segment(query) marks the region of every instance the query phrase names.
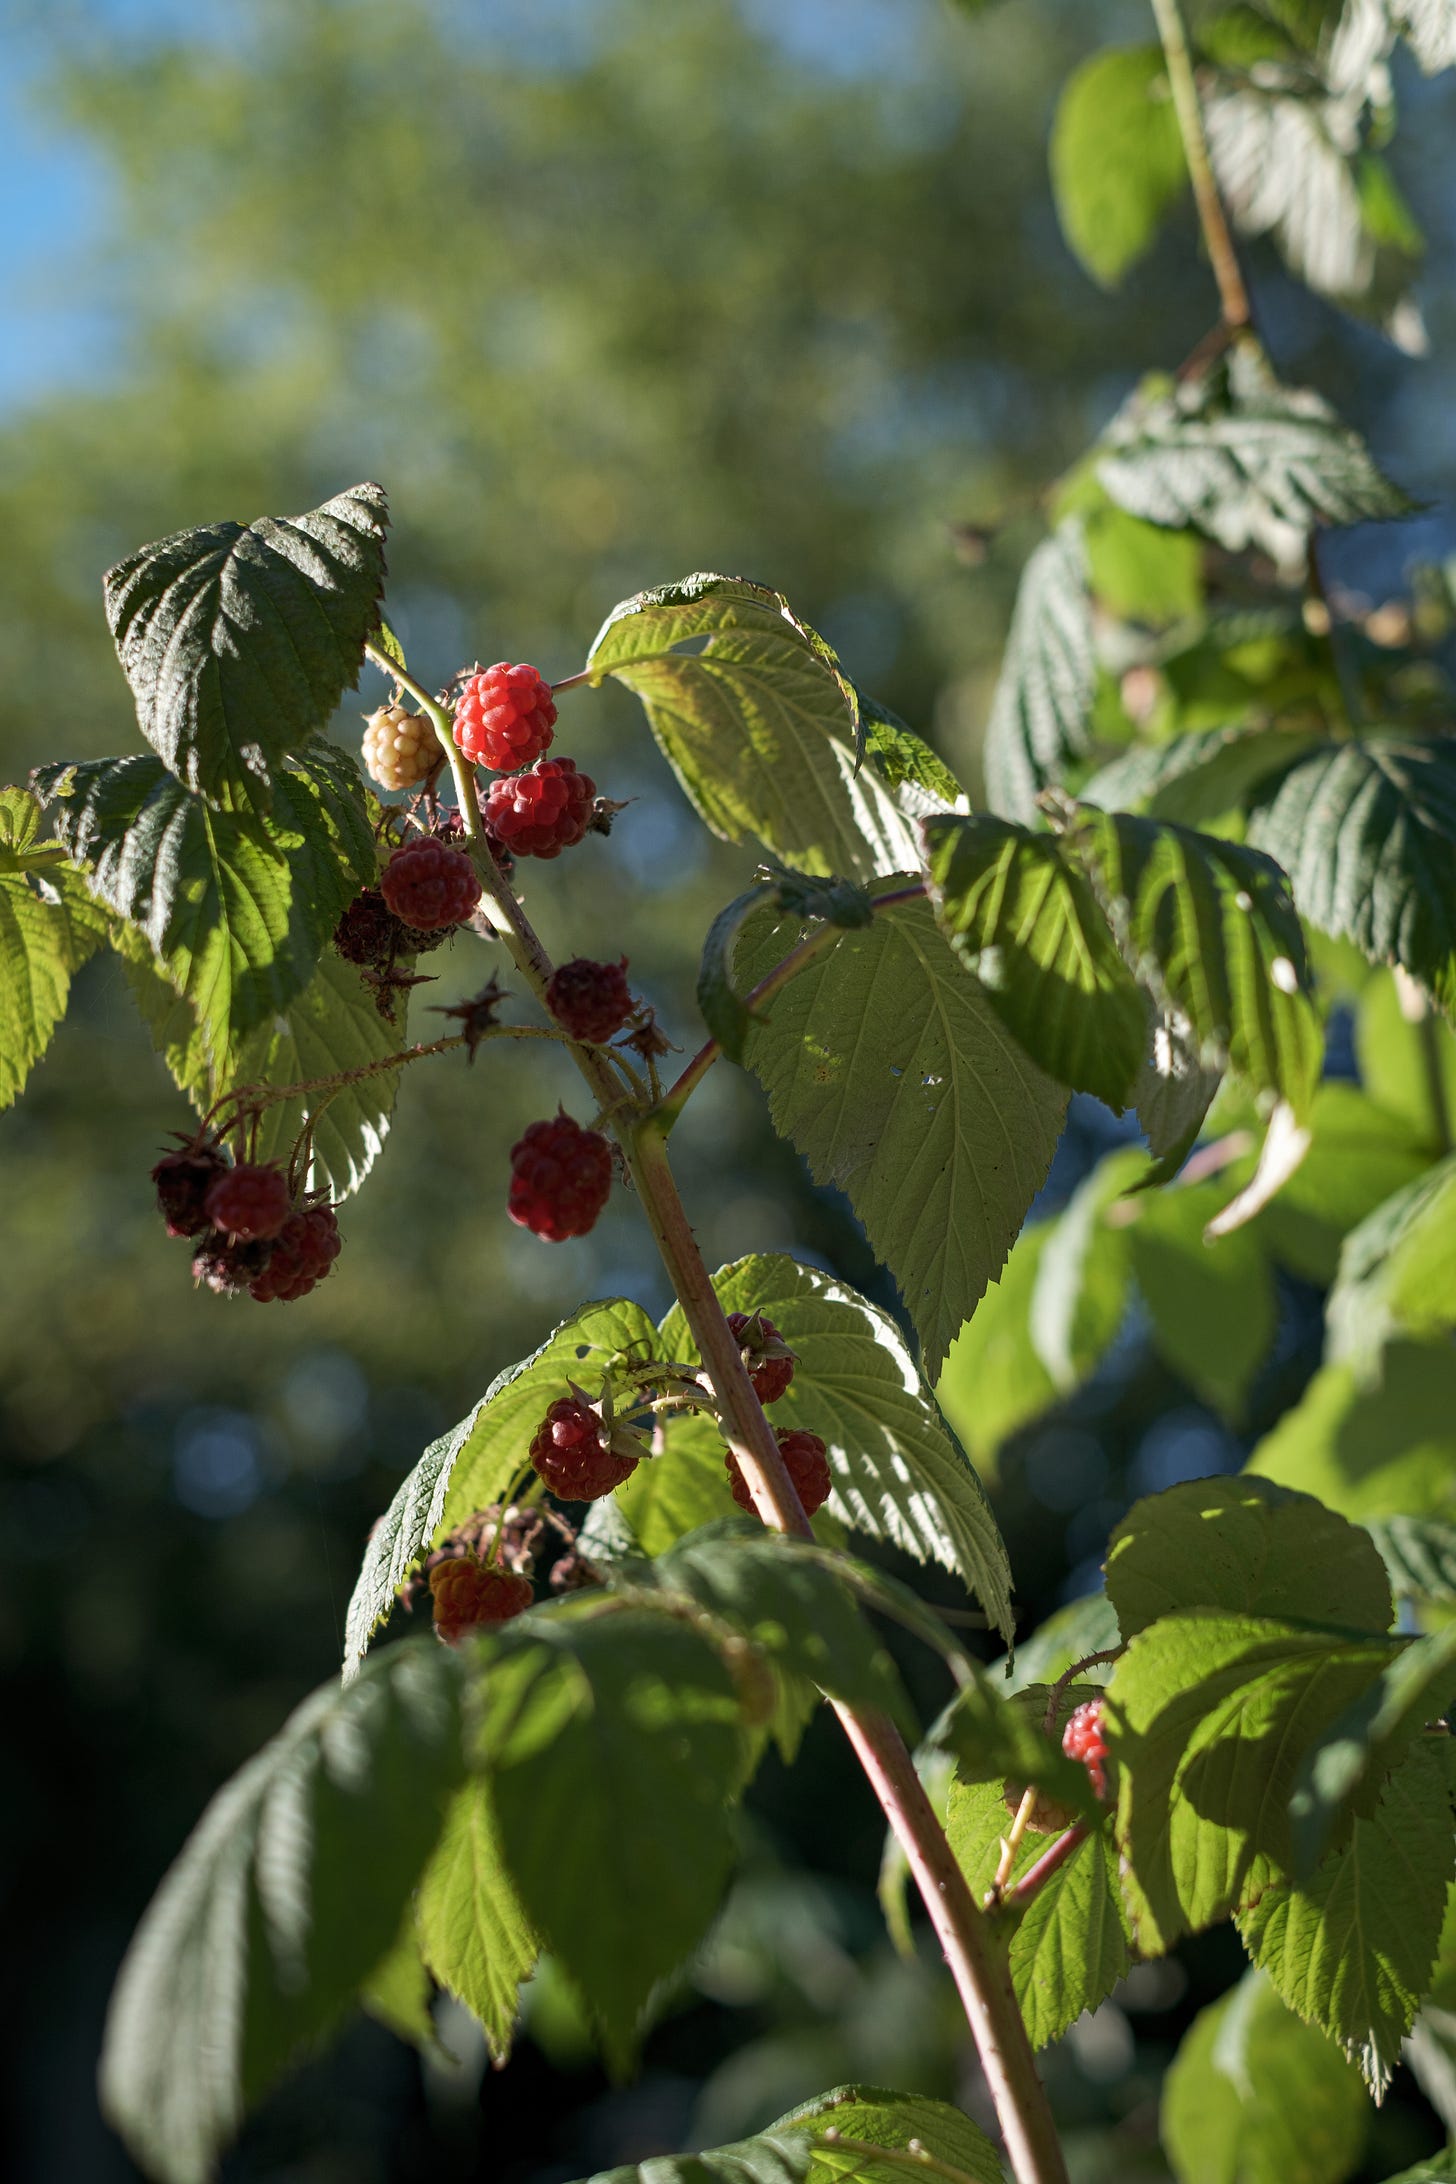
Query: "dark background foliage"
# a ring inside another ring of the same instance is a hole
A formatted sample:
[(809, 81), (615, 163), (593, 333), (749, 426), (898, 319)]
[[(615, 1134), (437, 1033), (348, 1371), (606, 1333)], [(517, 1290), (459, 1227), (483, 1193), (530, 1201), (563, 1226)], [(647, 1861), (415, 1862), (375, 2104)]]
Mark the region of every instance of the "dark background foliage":
[[(1147, 36), (1141, 8), (1020, 0), (969, 25), (939, 1), (642, 1), (257, 0), (182, 8), (91, 1), (10, 12), (24, 257), (7, 313), (12, 378), (0, 422), (5, 779), (43, 760), (135, 748), (135, 729), (99, 607), (102, 568), (145, 539), (220, 516), (301, 509), (368, 475), (392, 492), (391, 615), (425, 676), (505, 655), (566, 675), (617, 598), (704, 566), (774, 583), (969, 777), (1037, 492), (1079, 452), (1144, 366), (1177, 362), (1211, 317), (1210, 287), (1186, 216), (1115, 299), (1093, 290), (1060, 242), (1045, 174), (1045, 130), (1056, 85), (1098, 35)], [(386, 1156), (345, 1219), (346, 1256), (315, 1298), (283, 1313), (197, 1296), (155, 1217), (146, 1172), (183, 1113), (108, 956), (81, 977), (70, 1020), (20, 1108), (0, 1119), (0, 1521), (9, 1576), (0, 1614), (7, 1707), (3, 2167), (22, 2184), (133, 2173), (97, 2115), (91, 2081), (106, 1990), (133, 1920), (210, 1792), (335, 1663), (342, 1607), (367, 1528), (416, 1454), (582, 1295), (622, 1292), (665, 1305), (660, 1275), (624, 1196), (589, 1239), (549, 1251), (503, 1221), (504, 1153), (520, 1126), (570, 1091), (552, 1063), (511, 1050), (408, 1075)], [(871, 1899), (880, 1830), (831, 1725), (818, 1726), (795, 1773), (765, 1772), (746, 1818), (743, 1875), (704, 1963), (667, 2003), (638, 2084), (609, 2087), (549, 1970), (529, 1993), (526, 2040), (500, 2078), (460, 2034), (463, 2063), (426, 2062), (363, 2025), (266, 2108), (228, 2168), (240, 2180), (548, 2179), (750, 2129), (820, 2087), (853, 2075), (982, 2104), (948, 1982), (893, 1958)], [(529, 876), (528, 907), (558, 951), (622, 949), (680, 1046), (701, 1036), (691, 998), (697, 939), (751, 862), (704, 839), (624, 696), (568, 697), (560, 742), (629, 806), (612, 840)], [(1026, 1627), (1090, 1582), (1109, 1528), (1135, 1493), (1238, 1461), (1241, 1443), (1151, 1359), (1133, 1326), (1092, 1388), (1005, 1453), (998, 1493)], [(1397, 173), (1433, 240), (1425, 288), (1434, 357), (1415, 365), (1253, 262), (1262, 322), (1286, 375), (1323, 386), (1423, 501), (1456, 501), (1452, 91), (1402, 76)], [(1142, 1971), (1049, 2059), (1079, 2178), (1162, 2171), (1154, 2124), (1158, 2073), (1184, 2023), (1236, 1966), (1227, 1933)], [(682, 1180), (711, 1263), (757, 1247), (817, 1257), (892, 1304), (849, 1214), (769, 1138), (757, 1093), (723, 1068), (680, 1133)], [(1285, 1284), (1279, 1340), (1245, 1420), (1249, 1440), (1297, 1393), (1316, 1356), (1315, 1299)], [(1379, 590), (1451, 539), (1436, 515), (1409, 531), (1343, 546), (1347, 577)], [(1439, 2135), (1410, 2091), (1385, 2111), (1369, 2174), (1401, 2167)], [(1047, 1197), (1055, 1204), (1117, 1126), (1081, 1100)], [(477, 944), (457, 943), (416, 1005), (415, 1030), (482, 976)], [(983, 566), (957, 555), (952, 526), (1006, 516)], [(915, 1665), (927, 1713), (942, 1694)]]

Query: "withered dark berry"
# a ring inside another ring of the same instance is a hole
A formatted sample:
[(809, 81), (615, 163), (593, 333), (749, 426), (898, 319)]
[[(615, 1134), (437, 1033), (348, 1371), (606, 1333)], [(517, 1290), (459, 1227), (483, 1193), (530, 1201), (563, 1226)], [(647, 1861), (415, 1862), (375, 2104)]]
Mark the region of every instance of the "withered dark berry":
[(249, 1293), (256, 1302), (296, 1301), (306, 1295), (329, 1274), (342, 1246), (333, 1207), (316, 1204), (293, 1214), (273, 1244), (267, 1262), (249, 1286)]
[(545, 998), (549, 1010), (573, 1039), (595, 1043), (607, 1042), (623, 1027), (635, 1007), (626, 976), (627, 960), (624, 956), (615, 964), (577, 957), (555, 969), (548, 983)]
[(429, 836), (417, 836), (405, 842), (393, 854), (381, 877), (381, 891), (388, 909), (406, 926), (425, 933), (461, 925), (474, 913), (481, 895), (481, 883), (467, 854)]
[(162, 1157), (150, 1172), (169, 1237), (188, 1237), (200, 1234), (211, 1226), (204, 1203), (208, 1189), (219, 1174), (226, 1171), (226, 1160), (218, 1145), (206, 1141), (187, 1145)]
[(212, 1230), (200, 1240), (191, 1262), (194, 1281), (220, 1295), (236, 1296), (248, 1292), (266, 1270), (277, 1245), (272, 1241), (230, 1241)]
[(280, 1235), (293, 1210), (287, 1178), (275, 1164), (240, 1163), (217, 1174), (206, 1192), (205, 1209), (209, 1224), (223, 1235), (244, 1241), (270, 1240)]

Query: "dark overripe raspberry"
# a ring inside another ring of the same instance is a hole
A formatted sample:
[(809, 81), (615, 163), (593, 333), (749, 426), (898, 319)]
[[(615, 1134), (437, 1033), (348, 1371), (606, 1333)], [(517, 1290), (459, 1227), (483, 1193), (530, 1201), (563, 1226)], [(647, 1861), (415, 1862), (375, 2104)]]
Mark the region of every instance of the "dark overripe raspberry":
[(599, 1499), (621, 1484), (637, 1467), (638, 1457), (615, 1452), (610, 1429), (591, 1405), (573, 1396), (553, 1402), (530, 1444), (531, 1461), (540, 1477), (553, 1493), (566, 1500), (587, 1501)]
[(578, 957), (557, 968), (548, 983), (545, 998), (550, 1011), (573, 1039), (603, 1044), (621, 1029), (635, 1007), (626, 978), (627, 960), (624, 956), (615, 965)]
[(240, 1163), (217, 1174), (206, 1192), (205, 1209), (209, 1224), (223, 1235), (242, 1241), (270, 1240), (279, 1236), (293, 1211), (288, 1181), (277, 1165)]
[(596, 786), (590, 777), (578, 773), (572, 759), (541, 760), (529, 770), (491, 783), (486, 802), (486, 823), (492, 835), (514, 856), (526, 855), (548, 860), (580, 842), (592, 824)]
[(209, 1232), (199, 1243), (192, 1260), (193, 1279), (219, 1295), (239, 1295), (251, 1290), (256, 1281), (262, 1278), (277, 1247), (274, 1241), (231, 1241), (215, 1232)]
[(388, 907), (381, 891), (376, 888), (365, 888), (342, 914), (333, 936), (334, 947), (346, 960), (362, 967), (381, 968), (388, 962), (403, 929)]
[(368, 717), (361, 753), (366, 772), (384, 789), (392, 791), (406, 790), (425, 780), (442, 758), (441, 744), (428, 717), (411, 713), (401, 704), (383, 707)]
[[(807, 1515), (812, 1516), (827, 1500), (831, 1487), (826, 1445), (820, 1437), (803, 1429), (776, 1429), (776, 1438), (788, 1472)], [(753, 1514), (755, 1507), (751, 1493), (735, 1455), (730, 1451), (725, 1459), (732, 1495), (738, 1506)]]
[(188, 1237), (200, 1234), (211, 1225), (204, 1204), (208, 1188), (227, 1165), (221, 1150), (215, 1144), (207, 1142), (185, 1146), (162, 1157), (150, 1173), (156, 1187), (158, 1203), (170, 1237)]
[(1110, 1751), (1102, 1732), (1103, 1699), (1096, 1698), (1079, 1704), (1069, 1717), (1063, 1731), (1062, 1748), (1068, 1756), (1084, 1765), (1096, 1797), (1103, 1801), (1107, 1793), (1105, 1764)]
[(594, 1226), (610, 1195), (612, 1163), (609, 1141), (562, 1112), (554, 1118), (533, 1123), (512, 1149), (508, 1213), (512, 1221), (548, 1241), (558, 1241), (585, 1234)]
[(381, 877), (381, 891), (388, 909), (406, 926), (424, 934), (460, 925), (472, 915), (480, 899), (480, 882), (468, 854), (426, 836), (418, 836), (402, 844), (393, 854)]
[(457, 1644), (477, 1628), (510, 1620), (532, 1606), (535, 1594), (529, 1578), (479, 1561), (474, 1556), (460, 1556), (438, 1564), (428, 1573), (436, 1634), (446, 1644)]
[(542, 755), (552, 742), (557, 710), (549, 686), (532, 665), (500, 663), (473, 675), (462, 688), (454, 710), (454, 740), (469, 760), (503, 773), (527, 766)]
[(248, 1288), (254, 1301), (295, 1301), (306, 1295), (327, 1276), (342, 1247), (333, 1207), (319, 1204), (294, 1213), (272, 1245), (268, 1261)]
[(750, 1380), (761, 1404), (766, 1406), (778, 1400), (786, 1391), (794, 1376), (795, 1359), (775, 1325), (763, 1315), (737, 1312), (728, 1315), (728, 1324), (743, 1353)]

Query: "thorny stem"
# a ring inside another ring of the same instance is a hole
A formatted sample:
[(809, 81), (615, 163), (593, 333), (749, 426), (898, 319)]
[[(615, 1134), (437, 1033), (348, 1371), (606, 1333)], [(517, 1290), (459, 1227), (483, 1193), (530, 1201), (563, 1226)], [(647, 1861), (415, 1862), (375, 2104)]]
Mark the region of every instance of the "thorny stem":
[[(445, 1036), (436, 1041), (412, 1047), (329, 1076), (282, 1086), (240, 1085), (222, 1096), (210, 1109), (204, 1121), (210, 1121), (230, 1104), (250, 1112), (313, 1093), (337, 1094), (351, 1084), (404, 1067), (410, 1063), (457, 1049), (467, 1043), (465, 1034)], [(492, 1025), (476, 1035), (476, 1044), (495, 1038), (545, 1039), (561, 1045), (567, 1043), (564, 1034), (544, 1027)], [(217, 1124), (218, 1129), (230, 1128), (228, 1124)]]
[[(1067, 2184), (1063, 2155), (1000, 1943), (979, 1911), (899, 1732), (883, 1712), (835, 1701), (836, 1713), (915, 1877), (971, 2026), (1017, 2184)], [(792, 1536), (812, 1539), (812, 1530), (711, 1282), (668, 1163), (666, 1137), (671, 1118), (660, 1107), (637, 1118), (617, 1117), (612, 1126), (714, 1393), (722, 1407), (721, 1430), (742, 1471), (758, 1513), (769, 1527)], [(541, 998), (553, 967), (537, 935), (481, 843), (472, 850), (499, 929), (518, 973)], [(600, 1052), (576, 1044), (570, 1049), (587, 1084), (605, 1108), (617, 1091)]]
[(1073, 1663), (1052, 1686), (1049, 1692), (1043, 1726), (1048, 1735), (1053, 1734), (1063, 1698), (1068, 1687), (1090, 1667), (1110, 1663), (1120, 1658), (1126, 1648), (1120, 1644), (1090, 1654)]
[(1253, 322), (1250, 301), (1212, 169), (1192, 60), (1177, 0), (1152, 0), (1197, 210), (1219, 294), (1224, 323), (1232, 330), (1247, 327)]
[(1006, 1890), (1001, 1898), (1002, 1908), (1017, 1910), (1023, 1909), (1051, 1877), (1073, 1854), (1090, 1832), (1088, 1823), (1079, 1819), (1069, 1826), (1026, 1871), (1015, 1885)]
[(558, 692), (592, 682), (596, 671), (590, 668), (585, 668), (550, 685), (553, 695)]

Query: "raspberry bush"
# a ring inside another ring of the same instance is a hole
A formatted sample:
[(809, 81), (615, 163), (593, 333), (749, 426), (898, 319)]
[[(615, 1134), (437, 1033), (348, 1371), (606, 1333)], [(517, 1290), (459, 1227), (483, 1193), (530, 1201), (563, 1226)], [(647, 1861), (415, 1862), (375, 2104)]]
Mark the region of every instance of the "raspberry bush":
[[(169, 2184), (203, 2184), (250, 2103), (360, 2002), (426, 2043), (438, 1992), (472, 2012), (503, 2059), (523, 1984), (546, 1951), (620, 2074), (718, 1914), (744, 1834), (733, 1816), (771, 1736), (787, 1754), (818, 1702), (835, 1710), (888, 1827), (883, 1900), (896, 1933), (953, 1981), (1015, 2184), (1066, 2184), (1058, 2115), (1036, 2058), (1143, 1966), (1227, 1925), (1249, 1972), (1187, 2031), (1162, 2088), (1162, 2150), (1180, 2184), (1247, 2174), (1338, 2184), (1356, 2172), (1369, 2109), (1407, 2062), (1442, 2099), (1440, 2031), (1453, 1988), (1451, 1353), (1455, 1324), (1450, 1018), (1456, 1014), (1456, 732), (1415, 612), (1380, 624), (1321, 577), (1322, 530), (1404, 514), (1410, 504), (1320, 395), (1285, 383), (1255, 333), (1235, 229), (1271, 229), (1299, 273), (1312, 219), (1355, 206), (1351, 282), (1399, 225), (1379, 161), (1393, 42), (1431, 69), (1454, 56), (1441, 8), (1364, 10), (1360, 40), (1288, 7), (1186, 28), (1175, 0), (1154, 0), (1158, 45), (1096, 55), (1073, 80), (1055, 126), (1055, 188), (1068, 242), (1105, 284), (1120, 278), (1189, 174), (1217, 293), (1218, 319), (1184, 362), (1165, 357), (1064, 480), (1049, 481), (985, 725), (982, 803), (769, 586), (709, 572), (634, 594), (554, 687), (528, 665), (412, 667), (381, 614), (388, 504), (368, 482), (301, 516), (227, 531), (227, 612), (194, 611), (217, 585), (217, 525), (144, 546), (107, 574), (106, 608), (149, 753), (51, 764), (0, 797), (0, 892), (15, 960), (2, 1083), (19, 1088), (89, 947), (119, 950), (194, 1120), (151, 1170), (158, 1210), (207, 1292), (303, 1308), (340, 1257), (339, 1206), (368, 1179), (405, 1069), (476, 1067), (484, 1114), (511, 1066), (540, 1067), (518, 1141), (437, 1149), (480, 1212), (558, 1245), (572, 1295), (613, 1259), (614, 1223), (641, 1217), (674, 1302), (656, 1319), (634, 1295), (581, 1303), (403, 1472), (361, 1558), (343, 1666), (216, 1801), (148, 1911), (117, 1985), (102, 2071), (105, 2106), (142, 2168)], [(973, 1458), (1014, 1485), (1016, 1430), (1086, 1386), (1128, 1329), (1202, 1400), (1239, 1421), (1289, 1300), (1325, 1311), (1325, 1364), (1239, 1473), (1187, 1480), (1093, 1515), (1100, 1582), (1039, 1630), (1017, 1632), (1009, 1558)], [(528, 915), (514, 860), (554, 860), (624, 809), (554, 746), (559, 694), (589, 752), (605, 680), (631, 691), (695, 813), (743, 856), (743, 888), (705, 934), (697, 993), (704, 1032), (681, 1060), (615, 951), (610, 876), (559, 969), (532, 921), (570, 924), (571, 891), (536, 872)], [(741, 1064), (765, 1093), (775, 1128), (862, 1224), (873, 1298), (811, 1259), (765, 1249), (710, 1272), (674, 1175), (672, 1139), (708, 1076)], [(808, 2104), (702, 2173), (818, 2182), (919, 2164), (953, 2180), (994, 2178), (999, 2151), (966, 2115), (922, 2098), (853, 2087)], [(1073, 1094), (1132, 1119), (1064, 1202), (1049, 1175)], [(912, 1760), (883, 1625), (929, 1647), (945, 1700)], [(467, 923), (473, 987), (410, 1036), (418, 956)], [(361, 755), (387, 806), (320, 726), (367, 668), (386, 679)], [(1315, 132), (1347, 190), (1280, 163)], [(934, 1561), (938, 1613), (905, 1578)]]

